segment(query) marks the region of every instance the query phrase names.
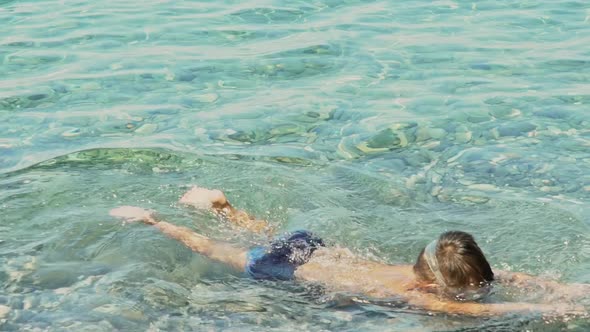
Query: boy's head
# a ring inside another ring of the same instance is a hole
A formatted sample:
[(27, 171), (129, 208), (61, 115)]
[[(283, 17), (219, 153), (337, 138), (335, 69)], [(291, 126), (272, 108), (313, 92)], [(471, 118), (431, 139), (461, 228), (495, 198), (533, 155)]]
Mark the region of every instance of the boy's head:
[(478, 291), (481, 287), (486, 287), (493, 281), (494, 277), (492, 270), (483, 253), (471, 235), (467, 233), (458, 231), (444, 232), (437, 240), (432, 242), (421, 251), (413, 268), (417, 278), (420, 281), (432, 284), (436, 284), (442, 288), (445, 293), (461, 297), (467, 292)]

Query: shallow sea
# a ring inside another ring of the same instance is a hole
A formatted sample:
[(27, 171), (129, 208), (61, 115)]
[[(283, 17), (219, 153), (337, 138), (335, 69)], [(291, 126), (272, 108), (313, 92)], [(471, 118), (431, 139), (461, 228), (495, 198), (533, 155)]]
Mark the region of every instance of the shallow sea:
[(210, 215), (182, 208), (176, 201), (191, 183), (224, 190), (235, 205), (270, 220), (279, 230), (307, 228), (364, 257), (388, 263), (411, 263), (426, 244), (444, 230), (458, 229), (473, 232), (494, 267), (531, 273), (567, 282), (590, 282), (590, 3), (586, 1), (354, 1), (350, 0), (282, 1), (0, 1), (0, 331), (156, 331), (160, 330), (229, 331), (439, 331), (588, 330), (587, 319), (548, 322), (533, 315), (480, 319), (427, 314), (401, 307), (375, 304), (339, 305), (342, 294), (328, 294), (301, 284), (256, 282), (191, 252), (146, 226), (122, 224), (108, 217), (108, 209), (124, 204), (154, 208), (169, 220), (217, 238), (249, 245), (262, 240), (233, 231)]

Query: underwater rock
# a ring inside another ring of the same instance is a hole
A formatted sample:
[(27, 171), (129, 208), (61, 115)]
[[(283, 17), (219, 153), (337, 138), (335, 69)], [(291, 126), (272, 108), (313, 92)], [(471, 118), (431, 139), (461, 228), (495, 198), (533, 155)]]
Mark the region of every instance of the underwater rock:
[(337, 153), (341, 156), (347, 159), (355, 159), (359, 157), (360, 157), (360, 151), (357, 149), (351, 146), (355, 142), (354, 137), (343, 137), (339, 143), (338, 144), (337, 149)]
[(382, 152), (387, 151), (392, 149), (404, 147), (408, 145), (408, 141), (406, 135), (401, 131), (396, 131), (391, 128), (388, 128), (381, 131), (371, 138), (365, 142), (362, 142), (357, 145), (358, 149), (365, 153), (371, 153)]
[(27, 95), (11, 96), (3, 98), (0, 98), (0, 109), (7, 110), (16, 110), (20, 109), (33, 108), (38, 106), (53, 99), (55, 95), (55, 93), (52, 89), (48, 88), (43, 88), (42, 91)]
[(486, 197), (474, 196), (465, 196), (461, 197), (462, 200), (478, 204), (483, 204), (487, 203), (490, 199)]
[(4, 305), (0, 305), (0, 319), (7, 317), (11, 310), (11, 308), (9, 307)]
[(148, 123), (146, 124), (145, 124), (135, 130), (135, 133), (143, 135), (146, 135), (154, 133), (158, 128), (158, 127), (156, 124)]
[(491, 184), (487, 184), (476, 183), (468, 185), (468, 188), (474, 190), (490, 192), (496, 192), (501, 190), (497, 187)]
[(273, 136), (280, 136), (290, 134), (300, 133), (304, 133), (305, 132), (304, 128), (300, 127), (295, 124), (282, 124), (284, 125), (279, 125), (270, 129), (270, 135)]
[(178, 71), (174, 73), (174, 77), (176, 81), (185, 82), (190, 82), (196, 78), (196, 75), (193, 73), (189, 71), (181, 70), (183, 71)]
[(443, 188), (441, 187), (443, 186), (434, 186), (431, 191), (431, 195), (434, 197), (439, 196)]
[(89, 82), (81, 85), (80, 84), (80, 88), (81, 90), (90, 91), (94, 91), (102, 89), (100, 83), (96, 82)]
[(430, 149), (435, 151), (439, 151), (439, 152), (444, 150), (445, 149), (441, 147), (441, 142), (439, 141), (430, 141), (423, 144), (421, 144), (421, 147), (425, 149)]
[(68, 138), (80, 136), (80, 132), (81, 133), (79, 128), (74, 128), (69, 130), (68, 130), (62, 133), (62, 136)]
[(426, 178), (424, 174), (422, 173), (418, 173), (420, 174), (414, 174), (407, 178), (405, 185), (407, 189), (414, 189), (416, 186), (416, 184), (422, 184), (426, 183)]
[(394, 158), (393, 159), (389, 159), (385, 162), (387, 163), (387, 168), (396, 172), (400, 172), (400, 173), (406, 170), (407, 166), (406, 162), (402, 159), (398, 158)]
[(472, 138), (472, 133), (471, 131), (467, 131), (465, 132), (459, 132), (455, 133), (455, 141), (459, 143), (468, 143)]
[(429, 136), (434, 139), (441, 139), (446, 136), (447, 132), (444, 129), (440, 128), (429, 128), (428, 131)]
[(47, 98), (49, 96), (46, 94), (44, 94), (40, 93), (42, 94), (37, 94), (29, 95), (27, 98), (32, 101), (36, 101)]
[(511, 119), (519, 116), (523, 113), (521, 111), (515, 108), (513, 108), (509, 106), (503, 106), (493, 109), (490, 113), (492, 116), (498, 119)]
[(469, 186), (475, 183), (476, 182), (472, 179), (468, 178), (462, 178), (457, 180), (458, 183), (465, 186)]
[(560, 186), (543, 186), (539, 188), (540, 191), (548, 193), (557, 193), (563, 190), (562, 189)]
[(256, 129), (249, 131), (240, 131), (229, 134), (227, 137), (232, 140), (244, 143), (259, 143), (265, 141), (268, 137), (267, 133), (260, 130)]
[(36, 312), (27, 310), (16, 310), (13, 312), (13, 316), (11, 320), (12, 321), (18, 323), (25, 323), (30, 322), (38, 315)]
[(428, 129), (424, 127), (419, 127), (415, 132), (416, 139), (415, 137), (416, 142), (420, 142), (425, 141), (431, 138), (428, 132)]
[(536, 125), (526, 122), (517, 122), (515, 123), (509, 123), (496, 128), (498, 136), (503, 137), (516, 136), (520, 136), (524, 134), (533, 131), (538, 127)]
[(93, 311), (105, 314), (113, 315), (122, 317), (130, 320), (139, 321), (143, 321), (147, 318), (139, 311), (131, 309), (126, 308), (119, 305), (113, 304), (104, 304), (93, 309)]
[(535, 112), (534, 111), (534, 115), (553, 119), (565, 119), (569, 117), (570, 113), (562, 109), (558, 109), (552, 108), (550, 109), (543, 110)]
[(430, 179), (433, 184), (440, 184), (442, 181), (442, 175), (436, 172), (432, 171), (430, 174)]
[(490, 120), (490, 117), (485, 115), (472, 115), (467, 118), (467, 122), (468, 121), (472, 123), (480, 123), (485, 122)]
[(457, 126), (456, 126), (453, 131), (455, 132), (455, 141), (459, 143), (466, 143), (472, 140), (473, 135), (472, 133), (466, 125), (461, 124)]
[(8, 304), (9, 307), (13, 309), (23, 309), (24, 305), (23, 301), (23, 297), (24, 296), (15, 294), (11, 296), (10, 301)]
[(406, 156), (404, 159), (408, 166), (421, 168), (432, 162), (431, 156), (430, 156), (428, 152), (427, 152), (423, 150), (421, 151), (415, 151), (412, 153)]
[(59, 93), (64, 94), (68, 92), (68, 89), (66, 85), (59, 83), (54, 82), (51, 84), (51, 88), (55, 93)]
[(492, 69), (492, 66), (488, 64), (484, 63), (475, 63), (470, 65), (470, 68), (476, 70), (484, 70), (488, 71)]
[(564, 192), (571, 193), (579, 191), (581, 188), (582, 190), (582, 185), (578, 183), (570, 183), (572, 184), (568, 184), (563, 190)]
[(39, 302), (38, 298), (37, 298), (33, 296), (28, 296), (24, 298), (23, 303), (23, 309), (25, 310), (29, 310), (33, 308), (34, 307), (38, 306)]
[(195, 98), (200, 102), (205, 103), (212, 103), (218, 100), (219, 99), (219, 95), (215, 93), (208, 93), (206, 94), (200, 95)]

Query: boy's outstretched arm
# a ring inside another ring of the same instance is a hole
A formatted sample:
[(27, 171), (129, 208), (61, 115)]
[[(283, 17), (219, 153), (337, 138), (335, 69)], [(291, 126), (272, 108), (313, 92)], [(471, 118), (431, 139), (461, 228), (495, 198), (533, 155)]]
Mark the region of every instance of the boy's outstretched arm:
[(255, 218), (244, 211), (238, 210), (231, 205), (222, 191), (218, 190), (212, 190), (195, 186), (184, 194), (179, 202), (200, 209), (210, 209), (219, 216), (226, 219), (235, 225), (255, 233), (264, 233), (270, 235), (272, 234), (273, 230), (267, 221)]
[(554, 296), (567, 299), (575, 299), (590, 296), (590, 284), (575, 283), (567, 284), (563, 284), (556, 281), (545, 279), (541, 277), (534, 276), (519, 272), (513, 272), (498, 270), (494, 270), (495, 277), (498, 282), (514, 286), (522, 289), (539, 288)]
[(515, 313), (539, 313), (551, 316), (578, 315), (588, 315), (583, 307), (573, 305), (564, 303), (550, 304), (525, 303), (521, 302), (487, 303), (468, 302), (442, 301), (432, 294), (420, 294), (415, 297), (408, 300), (408, 303), (428, 310), (433, 311), (451, 314), (458, 314), (474, 316), (494, 316)]
[(147, 210), (142, 208), (130, 206), (123, 206), (110, 211), (110, 215), (117, 218), (125, 220), (127, 222), (142, 222), (148, 225), (152, 225), (163, 233), (172, 238), (179, 241), (192, 250), (208, 257), (212, 259), (229, 265), (240, 271), (244, 271), (247, 260), (247, 251), (224, 242), (212, 240), (185, 227), (179, 226), (163, 221), (158, 221), (154, 215), (154, 211)]

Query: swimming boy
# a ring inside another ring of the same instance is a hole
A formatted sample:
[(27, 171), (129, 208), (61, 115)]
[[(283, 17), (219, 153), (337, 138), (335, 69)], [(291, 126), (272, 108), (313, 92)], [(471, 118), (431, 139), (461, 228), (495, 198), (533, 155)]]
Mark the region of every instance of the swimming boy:
[[(225, 242), (212, 240), (189, 229), (158, 220), (152, 211), (136, 207), (125, 206), (111, 210), (110, 215), (129, 221), (139, 221), (153, 226), (168, 236), (179, 241), (194, 251), (246, 273), (253, 278), (262, 279), (297, 280), (318, 283), (331, 290), (362, 294), (374, 298), (401, 298), (410, 305), (428, 310), (449, 313), (475, 315), (489, 315), (520, 312), (539, 312), (555, 314), (579, 313), (585, 310), (568, 304), (498, 303), (481, 303), (470, 301), (485, 296), (495, 278), (518, 285), (537, 284), (568, 295), (578, 292), (588, 293), (588, 285), (567, 286), (518, 273), (499, 272), (495, 276), (480, 248), (471, 235), (463, 232), (446, 232), (423, 249), (414, 265), (389, 265), (356, 257), (347, 249), (326, 247), (321, 239), (306, 231), (298, 231), (284, 236), (274, 241), (267, 247), (256, 247), (246, 250)], [(255, 218), (233, 207), (221, 191), (194, 187), (181, 198), (180, 202), (201, 209), (208, 209), (239, 227), (258, 233), (272, 234), (273, 230), (266, 221)]]

